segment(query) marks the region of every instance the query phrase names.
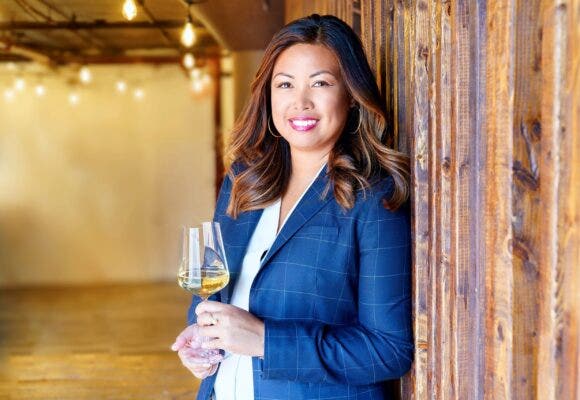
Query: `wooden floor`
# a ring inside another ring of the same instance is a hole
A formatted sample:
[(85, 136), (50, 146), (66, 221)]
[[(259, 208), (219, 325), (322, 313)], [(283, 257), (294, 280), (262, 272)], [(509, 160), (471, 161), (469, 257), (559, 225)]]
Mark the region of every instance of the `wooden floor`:
[(24, 289), (0, 289), (0, 399), (177, 399), (194, 399), (199, 382), (181, 365), (176, 355), (168, 349), (175, 337), (185, 325), (185, 315), (190, 296), (175, 284), (142, 284), (144, 285), (68, 288)]

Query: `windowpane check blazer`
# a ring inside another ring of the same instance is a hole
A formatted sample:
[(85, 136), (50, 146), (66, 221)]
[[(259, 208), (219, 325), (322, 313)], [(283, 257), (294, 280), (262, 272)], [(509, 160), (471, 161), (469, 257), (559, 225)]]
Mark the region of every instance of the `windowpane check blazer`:
[[(353, 208), (345, 210), (335, 201), (332, 188), (322, 197), (328, 182), (325, 167), (305, 194), (282, 228), (264, 259), (251, 287), (248, 311), (265, 322), (265, 346), (263, 359), (253, 357), (254, 398), (258, 400), (283, 399), (359, 399), (388, 399), (384, 381), (401, 377), (410, 369), (414, 351), (411, 324), (411, 240), (408, 204), (393, 212), (383, 208), (383, 199), (389, 197), (393, 189), (393, 178), (382, 179), (365, 191), (358, 194)], [(235, 220), (226, 214), (232, 186), (231, 180), (226, 176), (219, 195), (214, 220), (220, 223), (231, 277), (230, 284), (212, 299), (228, 303), (248, 244), (262, 212), (258, 210), (241, 213)], [(210, 399), (216, 374), (202, 381), (197, 398), (203, 400)], [(188, 324), (196, 323), (195, 308), (200, 300), (195, 296), (188, 313)]]

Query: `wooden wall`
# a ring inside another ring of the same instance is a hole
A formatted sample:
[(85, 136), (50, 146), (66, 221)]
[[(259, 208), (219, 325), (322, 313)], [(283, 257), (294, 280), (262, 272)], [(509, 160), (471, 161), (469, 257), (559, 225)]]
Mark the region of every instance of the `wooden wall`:
[(412, 157), (414, 250), (414, 322), (416, 353), (413, 369), (400, 383), (402, 399), (580, 399), (580, 250), (579, 225), (580, 191), (580, 0), (458, 0), (454, 1), (368, 0), (286, 0), (286, 21), (315, 12), (334, 14), (348, 22), (361, 36), (385, 99), (385, 106), (400, 149)]

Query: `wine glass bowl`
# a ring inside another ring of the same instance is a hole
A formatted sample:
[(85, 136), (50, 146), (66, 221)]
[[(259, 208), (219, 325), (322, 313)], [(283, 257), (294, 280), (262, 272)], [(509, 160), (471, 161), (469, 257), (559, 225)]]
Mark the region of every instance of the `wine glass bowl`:
[(218, 222), (203, 222), (201, 228), (195, 227), (184, 228), (183, 233), (183, 238), (182, 255), (178, 273), (178, 283), (180, 287), (200, 297), (204, 300), (223, 289), (229, 283), (229, 271), (227, 265), (220, 226)]

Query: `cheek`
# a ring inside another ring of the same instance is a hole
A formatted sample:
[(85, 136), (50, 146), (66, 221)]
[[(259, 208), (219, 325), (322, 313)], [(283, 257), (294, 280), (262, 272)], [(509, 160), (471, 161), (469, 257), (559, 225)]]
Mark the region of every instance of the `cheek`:
[(282, 96), (276, 95), (272, 95), (271, 98), (271, 104), (272, 116), (275, 121), (279, 119), (282, 119), (284, 115), (284, 100)]
[(348, 114), (349, 106), (348, 102), (341, 98), (339, 99), (334, 98), (333, 101), (327, 103), (328, 109), (332, 116), (333, 116), (332, 120), (333, 124), (341, 126), (345, 124)]

